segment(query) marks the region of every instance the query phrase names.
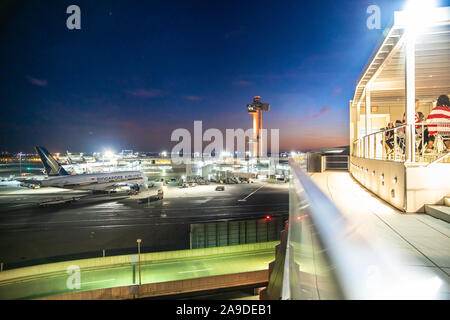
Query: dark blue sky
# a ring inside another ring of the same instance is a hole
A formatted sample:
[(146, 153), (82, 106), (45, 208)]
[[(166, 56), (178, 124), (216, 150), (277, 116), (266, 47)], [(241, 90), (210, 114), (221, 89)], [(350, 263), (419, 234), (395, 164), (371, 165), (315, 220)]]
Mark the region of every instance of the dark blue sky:
[[(0, 15), (1, 109), (0, 150), (31, 152), (34, 145), (45, 145), (52, 151), (101, 151), (106, 148), (148, 151), (170, 150), (174, 143), (170, 142), (171, 132), (178, 127), (193, 130), (193, 120), (202, 120), (204, 128), (249, 128), (251, 123), (245, 107), (254, 95), (260, 95), (264, 101), (271, 104), (271, 112), (264, 114), (264, 127), (280, 129), (281, 150), (348, 145), (348, 106), (359, 74), (393, 15), (393, 11), (402, 9), (406, 1), (297, 0), (293, 1), (48, 1), (41, 0), (15, 3), (3, 2)], [(81, 7), (81, 30), (67, 30), (66, 25), (66, 9), (71, 3)], [(381, 9), (381, 30), (370, 30), (366, 27), (367, 7), (376, 3)]]

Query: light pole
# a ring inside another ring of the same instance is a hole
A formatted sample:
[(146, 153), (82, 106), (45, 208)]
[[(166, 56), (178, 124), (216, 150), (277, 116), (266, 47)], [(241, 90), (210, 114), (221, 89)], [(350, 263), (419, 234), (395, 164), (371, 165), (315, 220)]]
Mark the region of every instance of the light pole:
[(141, 285), (141, 272), (140, 255), (140, 245), (142, 240), (141, 239), (137, 239), (138, 249), (138, 259), (139, 275), (139, 285)]
[(19, 155), (20, 170), (20, 176), (22, 174), (21, 169), (21, 162), (22, 152), (20, 152)]

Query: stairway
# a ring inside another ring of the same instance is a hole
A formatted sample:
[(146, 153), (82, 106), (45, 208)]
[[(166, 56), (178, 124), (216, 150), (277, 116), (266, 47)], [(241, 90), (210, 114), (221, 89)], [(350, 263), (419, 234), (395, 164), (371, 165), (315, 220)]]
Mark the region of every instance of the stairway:
[(450, 195), (449, 195), (445, 197), (444, 198), (444, 205), (425, 205), (425, 212), (430, 215), (436, 218), (443, 220), (447, 222), (450, 222)]

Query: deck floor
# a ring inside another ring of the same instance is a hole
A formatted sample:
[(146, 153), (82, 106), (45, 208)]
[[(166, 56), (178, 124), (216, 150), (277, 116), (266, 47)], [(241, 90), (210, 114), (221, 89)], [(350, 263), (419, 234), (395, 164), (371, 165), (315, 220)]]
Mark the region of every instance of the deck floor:
[(310, 177), (352, 223), (358, 225), (359, 230), (363, 232), (371, 242), (381, 247), (386, 248), (400, 257), (405, 257), (408, 262), (407, 268), (425, 268), (443, 280), (440, 291), (444, 299), (450, 299), (450, 224), (446, 222), (424, 214), (417, 213), (405, 214), (377, 197), (354, 180), (348, 172), (327, 171), (322, 173), (314, 173)]

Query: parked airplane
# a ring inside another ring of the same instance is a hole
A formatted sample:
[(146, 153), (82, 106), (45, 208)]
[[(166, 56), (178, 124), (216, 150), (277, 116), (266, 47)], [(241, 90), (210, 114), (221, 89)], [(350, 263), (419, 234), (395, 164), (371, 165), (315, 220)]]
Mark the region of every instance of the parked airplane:
[(78, 156), (70, 156), (70, 155), (69, 151), (66, 151), (67, 163), (70, 164), (81, 163), (85, 163), (87, 162), (85, 158), (81, 155), (77, 157)]
[(39, 146), (35, 147), (44, 166), (45, 171), (48, 177), (46, 179), (38, 181), (22, 181), (26, 183), (36, 183), (43, 187), (57, 187), (70, 189), (89, 190), (110, 190), (125, 186), (129, 186), (135, 188), (139, 188), (142, 184), (146, 188), (147, 178), (139, 171), (123, 171), (103, 173), (87, 174), (69, 174), (56, 159), (54, 159), (48, 151), (44, 147)]

